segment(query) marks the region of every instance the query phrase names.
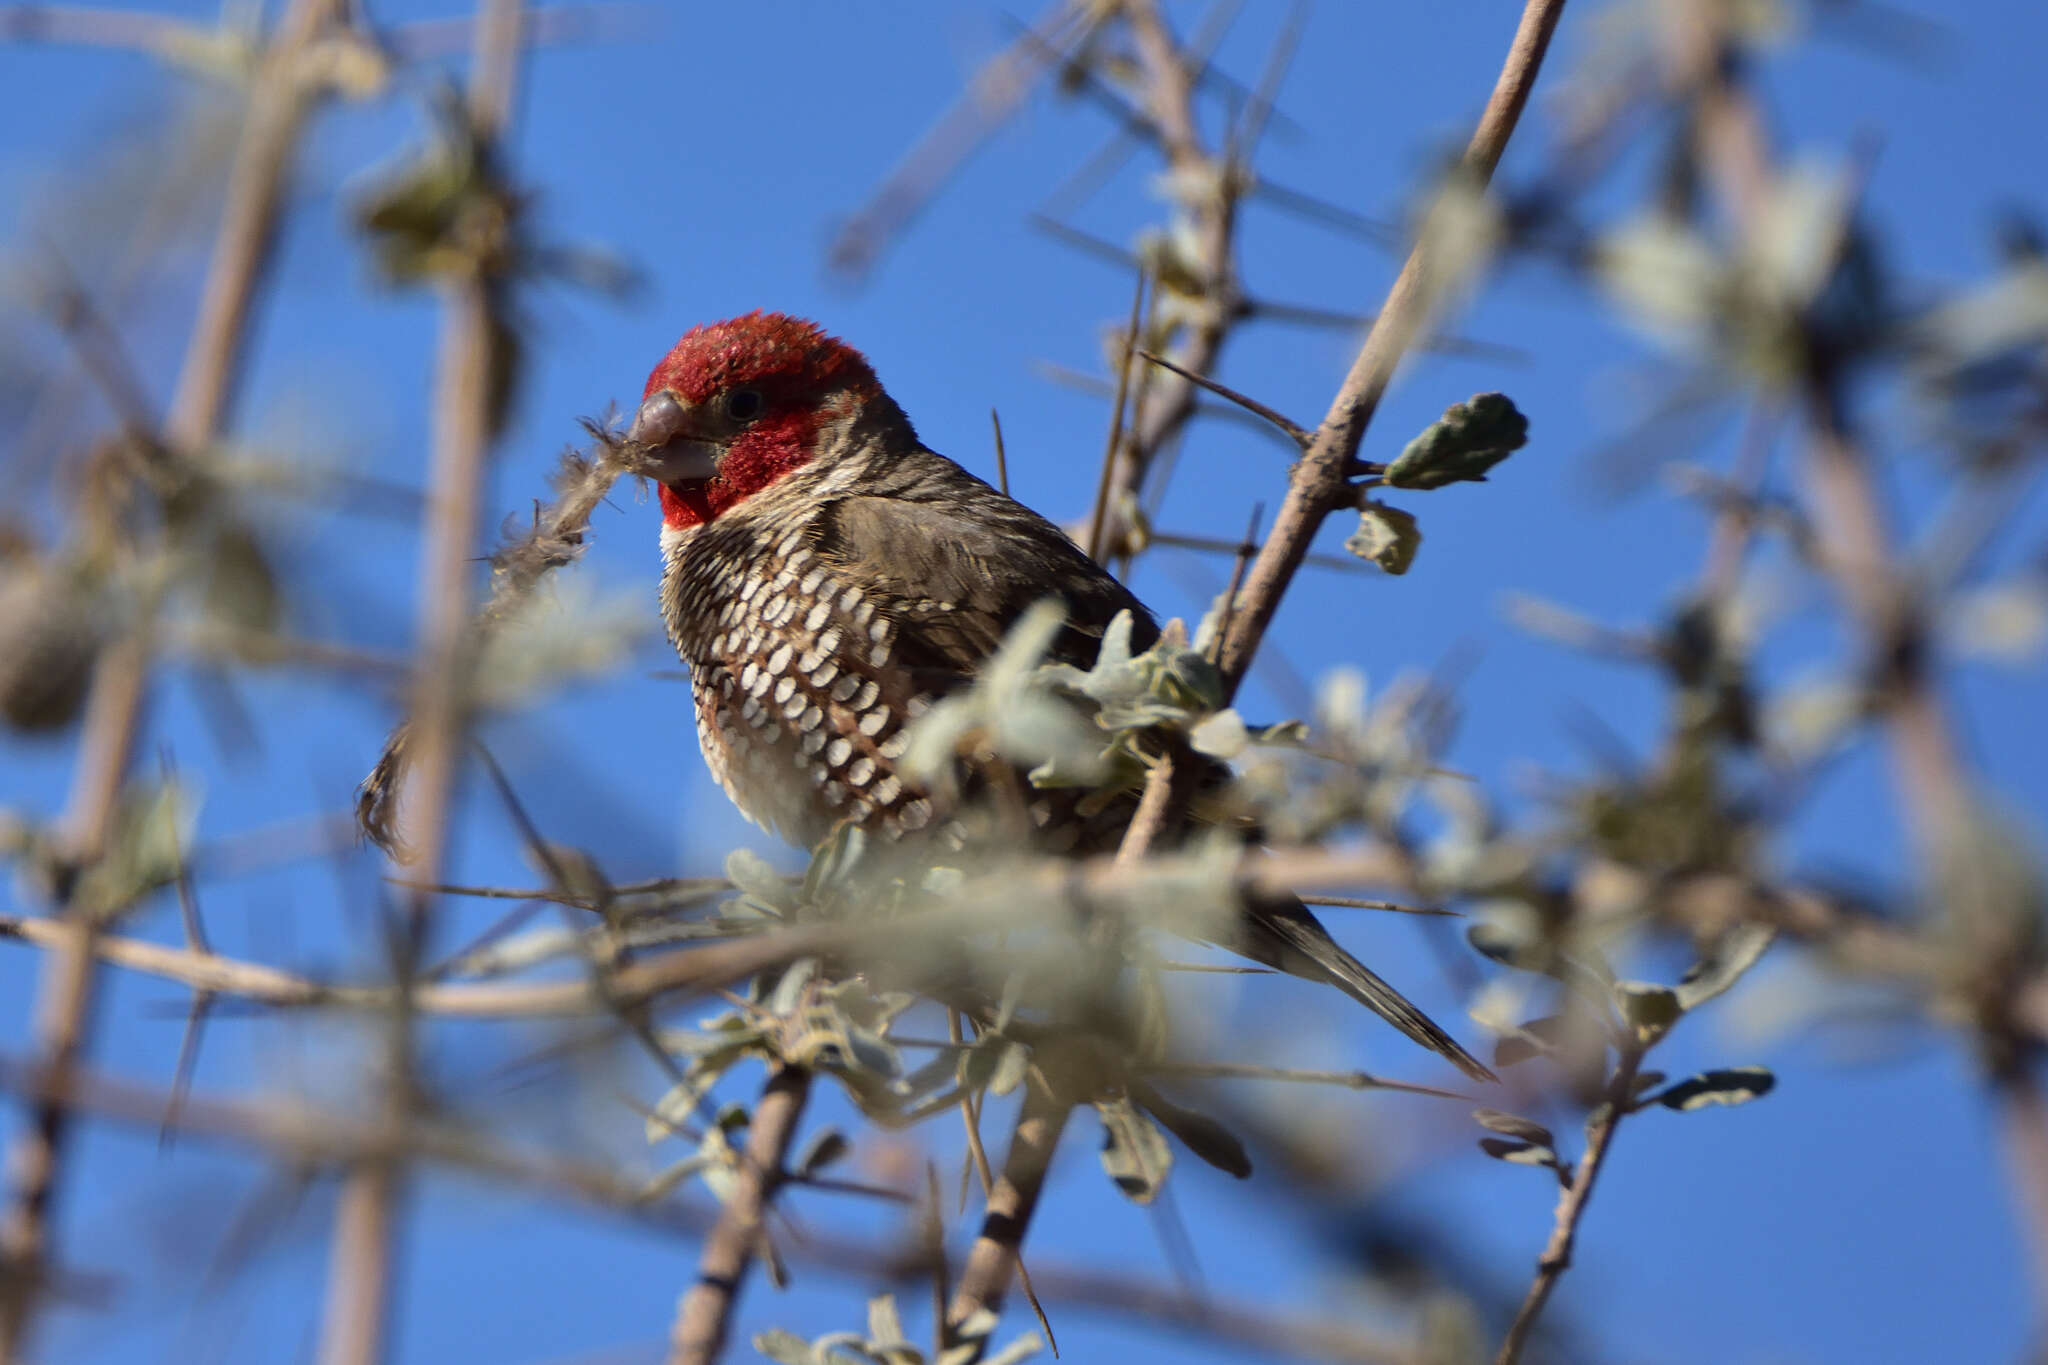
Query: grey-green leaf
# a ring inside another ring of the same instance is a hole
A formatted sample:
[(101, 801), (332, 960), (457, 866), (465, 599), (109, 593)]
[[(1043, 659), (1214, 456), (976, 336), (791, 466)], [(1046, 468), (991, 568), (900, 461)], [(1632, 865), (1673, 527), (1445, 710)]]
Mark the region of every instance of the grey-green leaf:
[(1527, 442), (1528, 421), (1503, 393), (1484, 393), (1447, 408), (1443, 416), (1411, 441), (1384, 473), (1384, 482), (1391, 487), (1429, 491), (1459, 481), (1483, 481), (1489, 470)]
[(771, 1328), (755, 1335), (752, 1340), (755, 1351), (778, 1365), (815, 1365), (815, 1358), (810, 1342), (783, 1328)]
[(1761, 958), (1775, 936), (1775, 927), (1765, 924), (1746, 922), (1735, 926), (1722, 936), (1676, 988), (1677, 1001), (1686, 1010), (1690, 1010), (1726, 991)]
[(1374, 563), (1390, 575), (1398, 576), (1406, 573), (1412, 565), (1422, 540), (1418, 523), (1412, 514), (1386, 504), (1368, 500), (1361, 509), (1359, 528), (1345, 542), (1346, 549), (1356, 556)]
[(1532, 1120), (1513, 1114), (1489, 1108), (1480, 1108), (1473, 1112), (1474, 1119), (1483, 1127), (1490, 1131), (1523, 1141), (1533, 1146), (1555, 1148), (1555, 1137), (1548, 1128)]
[(1619, 981), (1613, 987), (1614, 997), (1626, 1020), (1639, 1039), (1646, 1042), (1654, 1040), (1668, 1030), (1684, 1012), (1678, 993), (1671, 988), (1637, 981)]
[(1138, 1204), (1148, 1204), (1157, 1194), (1172, 1167), (1172, 1152), (1159, 1128), (1124, 1097), (1095, 1102), (1105, 1131), (1100, 1156), (1104, 1169), (1125, 1195)]
[(1561, 1163), (1554, 1149), (1549, 1145), (1532, 1143), (1510, 1138), (1486, 1138), (1479, 1141), (1480, 1149), (1493, 1158), (1507, 1162), (1549, 1168), (1562, 1174)]
[(851, 1149), (851, 1143), (839, 1129), (829, 1127), (815, 1134), (808, 1142), (795, 1163), (795, 1170), (801, 1175), (807, 1177), (815, 1175), (829, 1165), (843, 1158)]
[(1776, 1085), (1775, 1075), (1767, 1068), (1756, 1066), (1710, 1070), (1677, 1083), (1656, 1097), (1658, 1102), (1676, 1111), (1690, 1111), (1716, 1105), (1731, 1106), (1745, 1103), (1769, 1093)]

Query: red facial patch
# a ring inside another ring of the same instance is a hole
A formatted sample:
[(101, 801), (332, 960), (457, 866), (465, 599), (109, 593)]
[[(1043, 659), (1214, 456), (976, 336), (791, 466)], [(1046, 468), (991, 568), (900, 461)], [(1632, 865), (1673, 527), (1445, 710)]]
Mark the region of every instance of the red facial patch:
[(782, 314), (759, 311), (690, 329), (650, 373), (642, 400), (665, 388), (694, 408), (738, 389), (754, 389), (762, 395), (764, 412), (733, 439), (720, 462), (720, 474), (709, 480), (660, 487), (665, 526), (677, 528), (703, 524), (807, 462), (813, 456), (815, 437), (826, 419), (825, 404), (837, 394), (860, 399), (880, 392), (879, 383), (865, 358), (809, 321)]
[(711, 521), (740, 502), (810, 461), (824, 413), (816, 407), (772, 409), (732, 442), (719, 466), (719, 473), (710, 480), (659, 486), (665, 526), (681, 529)]

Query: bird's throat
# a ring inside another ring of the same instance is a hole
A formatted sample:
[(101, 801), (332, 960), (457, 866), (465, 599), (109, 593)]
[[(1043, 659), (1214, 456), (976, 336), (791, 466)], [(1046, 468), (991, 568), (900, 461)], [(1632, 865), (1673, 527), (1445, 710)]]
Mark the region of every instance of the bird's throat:
[(718, 472), (713, 478), (660, 485), (665, 528), (679, 529), (706, 524), (810, 462), (816, 450), (821, 423), (818, 411), (799, 409), (768, 415), (733, 440), (718, 462)]

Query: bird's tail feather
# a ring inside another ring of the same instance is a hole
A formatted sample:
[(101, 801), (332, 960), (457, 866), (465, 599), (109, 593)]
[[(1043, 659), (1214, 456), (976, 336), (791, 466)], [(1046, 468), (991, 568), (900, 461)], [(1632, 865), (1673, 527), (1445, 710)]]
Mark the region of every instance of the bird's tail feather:
[(1394, 988), (1339, 945), (1301, 902), (1292, 898), (1262, 897), (1249, 906), (1244, 922), (1243, 941), (1233, 946), (1250, 958), (1293, 975), (1332, 984), (1372, 1010), (1417, 1043), (1443, 1056), (1474, 1080), (1493, 1081), (1498, 1078), (1431, 1019)]

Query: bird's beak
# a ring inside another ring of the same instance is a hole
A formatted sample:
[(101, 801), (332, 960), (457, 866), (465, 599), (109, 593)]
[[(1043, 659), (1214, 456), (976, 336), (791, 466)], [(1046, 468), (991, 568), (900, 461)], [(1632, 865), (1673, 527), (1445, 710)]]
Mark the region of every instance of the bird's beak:
[(649, 466), (647, 473), (664, 484), (702, 482), (716, 475), (718, 447), (712, 442), (686, 434), (688, 412), (670, 391), (663, 389), (644, 401), (627, 435), (627, 441), (639, 447)]

